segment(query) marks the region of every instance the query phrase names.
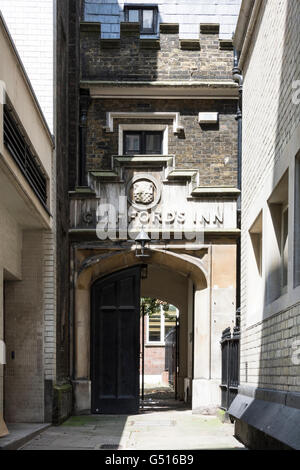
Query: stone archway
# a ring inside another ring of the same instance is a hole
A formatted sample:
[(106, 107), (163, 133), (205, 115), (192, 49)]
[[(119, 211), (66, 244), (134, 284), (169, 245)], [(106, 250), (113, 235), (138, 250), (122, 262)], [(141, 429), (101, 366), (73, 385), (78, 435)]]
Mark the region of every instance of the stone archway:
[[(209, 396), (210, 364), (210, 298), (209, 293), (210, 289), (206, 267), (210, 264), (191, 254), (156, 249), (151, 249), (151, 255), (147, 260), (149, 269), (156, 272), (151, 284), (142, 281), (142, 292), (164, 299), (180, 307), (183, 313), (183, 331), (181, 339), (182, 348), (185, 352), (181, 357), (180, 398), (187, 398), (185, 391), (190, 390), (193, 410), (200, 407), (204, 399), (207, 406), (211, 405), (215, 399)], [(75, 409), (77, 413), (90, 412), (90, 291), (92, 283), (97, 279), (108, 274), (139, 264), (133, 249), (114, 254), (95, 257), (85, 264), (78, 276), (75, 287), (75, 354), (74, 375)], [(205, 382), (205, 396), (201, 395), (203, 387), (199, 384)], [(169, 279), (166, 283), (162, 281), (167, 272)], [(172, 289), (174, 282), (176, 286)]]

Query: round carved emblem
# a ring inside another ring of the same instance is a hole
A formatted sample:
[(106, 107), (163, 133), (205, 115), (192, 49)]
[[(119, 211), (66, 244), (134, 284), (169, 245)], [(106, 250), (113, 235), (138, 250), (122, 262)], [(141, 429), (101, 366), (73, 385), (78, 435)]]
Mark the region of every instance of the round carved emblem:
[(127, 186), (127, 195), (129, 203), (136, 209), (141, 210), (150, 209), (154, 207), (159, 203), (161, 196), (161, 189), (156, 179), (152, 175), (146, 174), (140, 174), (133, 177), (129, 182)]

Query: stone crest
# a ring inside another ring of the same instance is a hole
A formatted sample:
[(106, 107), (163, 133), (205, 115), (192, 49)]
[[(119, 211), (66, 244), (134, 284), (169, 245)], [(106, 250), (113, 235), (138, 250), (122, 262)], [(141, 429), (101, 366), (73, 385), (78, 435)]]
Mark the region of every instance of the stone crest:
[(141, 181), (137, 181), (133, 186), (133, 199), (134, 203), (139, 204), (143, 204), (147, 205), (152, 203), (154, 200), (154, 186), (152, 182), (143, 180)]
[(145, 210), (150, 209), (154, 207), (159, 203), (161, 196), (161, 189), (160, 185), (156, 179), (152, 175), (143, 173), (143, 174), (136, 175), (133, 179), (128, 182), (127, 187), (127, 195), (129, 203), (136, 209), (141, 210)]

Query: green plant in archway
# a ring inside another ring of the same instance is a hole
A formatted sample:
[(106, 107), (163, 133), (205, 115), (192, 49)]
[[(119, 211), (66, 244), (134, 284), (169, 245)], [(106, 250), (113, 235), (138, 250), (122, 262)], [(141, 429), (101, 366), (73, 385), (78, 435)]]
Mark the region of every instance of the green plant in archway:
[(166, 312), (169, 310), (170, 306), (167, 302), (162, 301), (158, 299), (147, 297), (142, 297), (141, 300), (141, 313), (143, 310), (143, 306), (144, 308), (144, 314), (149, 316), (150, 317), (153, 315), (157, 314), (160, 310), (161, 304), (162, 306), (164, 311)]

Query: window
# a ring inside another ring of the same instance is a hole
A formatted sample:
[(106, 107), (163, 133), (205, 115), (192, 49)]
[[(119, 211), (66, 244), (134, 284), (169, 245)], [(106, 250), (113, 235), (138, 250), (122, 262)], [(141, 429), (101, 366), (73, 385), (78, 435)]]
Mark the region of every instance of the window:
[(141, 34), (156, 34), (157, 30), (157, 7), (152, 6), (145, 6), (141, 7), (137, 6), (125, 6), (125, 22), (140, 22), (140, 30)]
[(149, 317), (148, 318), (149, 331), (148, 340), (150, 342), (162, 342), (161, 334), (162, 332), (162, 319), (160, 311), (156, 314), (154, 314)]
[(170, 331), (176, 327), (176, 324), (178, 312), (176, 308), (170, 305), (169, 310), (165, 312), (162, 305), (159, 311), (147, 317), (147, 343), (154, 343), (164, 345), (166, 336)]
[(269, 209), (269, 215), (267, 215), (266, 224), (268, 231), (266, 235), (268, 242), (266, 245), (267, 256), (266, 275), (266, 282), (267, 286), (266, 293), (266, 299), (267, 303), (271, 303), (287, 292), (288, 284), (288, 266), (289, 220), (289, 213), (288, 209), (289, 197), (289, 176), (287, 170), (273, 191), (271, 196), (268, 201)]
[(281, 287), (285, 289), (288, 283), (288, 206), (284, 207), (283, 207), (282, 211), (281, 234)]
[[(261, 278), (262, 274), (262, 212), (261, 212), (250, 229), (249, 232), (252, 244), (253, 251), (255, 262), (256, 270), (256, 274), (258, 274)], [(253, 271), (251, 274), (252, 279), (256, 275)]]
[(295, 165), (295, 176), (294, 199), (294, 222), (293, 220), (294, 226), (294, 254), (293, 258), (294, 262), (294, 287), (298, 287), (300, 284), (300, 153), (296, 156)]
[(161, 155), (162, 151), (163, 133), (158, 131), (126, 131), (123, 138), (124, 150), (124, 155)]
[[(245, 317), (247, 326), (257, 323), (261, 318), (264, 301), (264, 289), (263, 270), (265, 262), (265, 255), (263, 258), (263, 211), (261, 211), (249, 230), (249, 237), (247, 243), (249, 250), (247, 250), (247, 268), (246, 272), (247, 280), (247, 297), (249, 300), (249, 308), (247, 308)], [(255, 299), (254, 303), (249, 299)]]

